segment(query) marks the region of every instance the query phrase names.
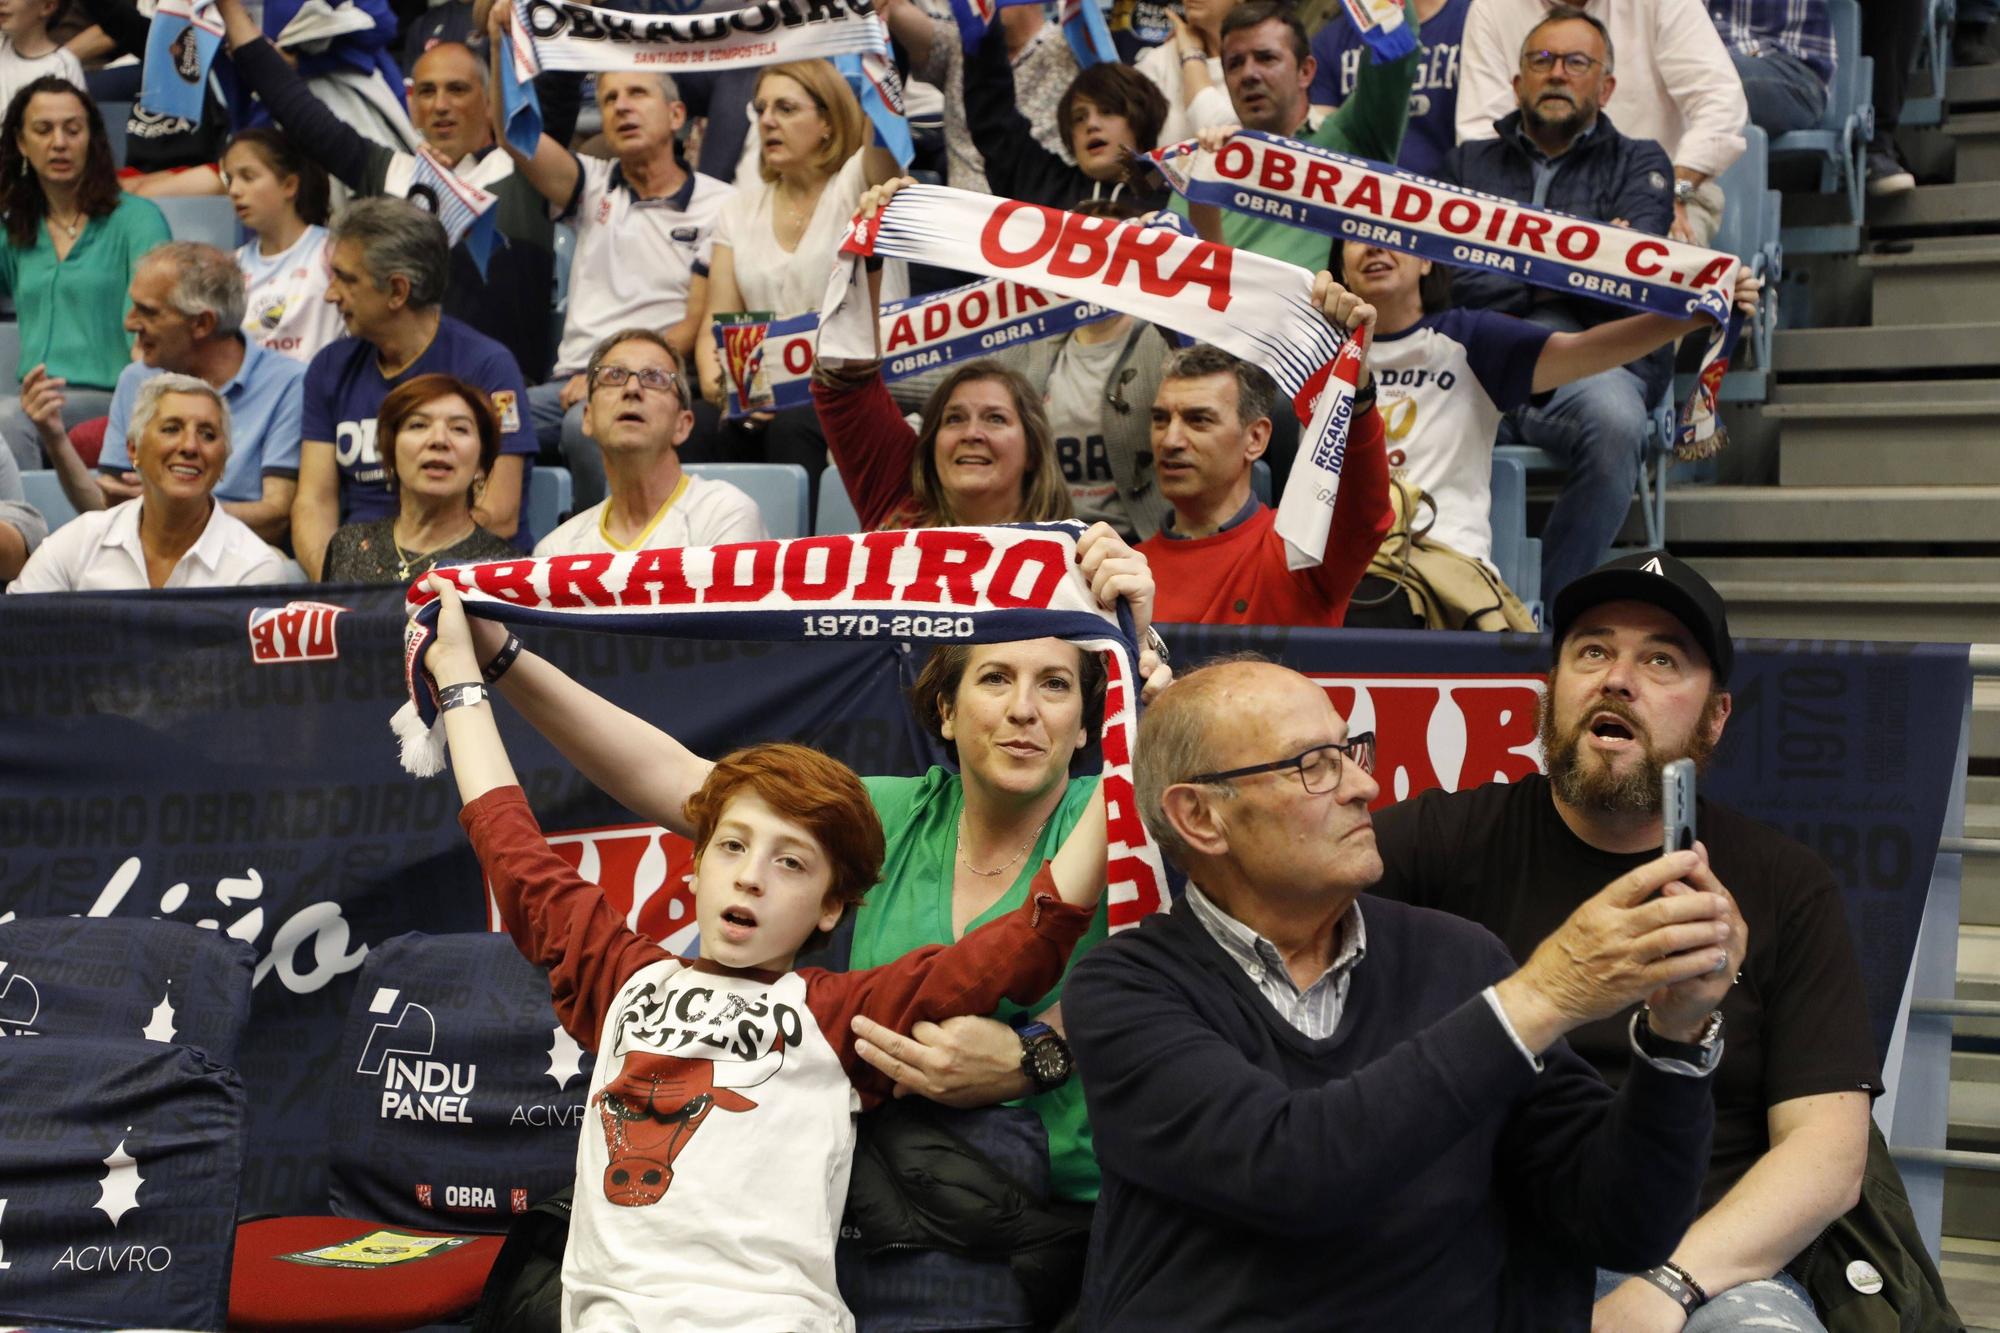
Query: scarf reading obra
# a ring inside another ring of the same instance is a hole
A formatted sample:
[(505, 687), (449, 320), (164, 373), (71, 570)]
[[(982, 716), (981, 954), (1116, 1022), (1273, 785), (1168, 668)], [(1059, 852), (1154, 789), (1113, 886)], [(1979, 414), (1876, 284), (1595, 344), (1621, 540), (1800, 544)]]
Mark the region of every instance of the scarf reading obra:
[[(1090, 302), (1063, 300), (1017, 282), (989, 279), (945, 291), (881, 304), (882, 377), (890, 383), (990, 354), (1017, 344), (1061, 335), (1108, 313)], [(726, 414), (734, 418), (758, 410), (782, 410), (811, 404), (810, 383), (820, 316), (817, 310), (788, 319), (768, 322), (717, 322), (711, 327), (731, 388)]]
[(915, 185), (902, 188), (873, 219), (856, 218), (842, 247), (850, 262), (835, 269), (822, 310), (819, 356), (866, 361), (877, 357), (862, 256), (881, 255), (1026, 282), (1038, 289), (1137, 317), (1222, 348), (1267, 370), (1290, 399), (1305, 431), (1275, 523), (1292, 569), (1312, 567), (1323, 559), (1344, 458), (1346, 433), (1365, 347), (1359, 331), (1349, 337), (1327, 322), (1311, 299), (1312, 275), (1296, 266), (1175, 232), (937, 186)]
[[(1136, 658), (1129, 618), (1100, 608), (1075, 560), (1082, 523), (890, 531), (686, 548), (528, 558), (438, 569), (463, 593), (467, 613), (509, 623), (685, 638), (769, 641), (824, 639), (967, 644), (1058, 637), (1106, 655), (1108, 681), (1101, 735), (1108, 828), (1108, 913), (1112, 929), (1127, 927), (1165, 904), (1163, 862), (1138, 816), (1130, 766), (1136, 733)], [(434, 688), (420, 664), (436, 633), (436, 597), (419, 583), (406, 596), (415, 611), (405, 635), (405, 678), (410, 697), (392, 722), (402, 742), (402, 765), (420, 777), (443, 771), (444, 744)]]
[(1442, 183), (1389, 166), (1255, 131), (1239, 131), (1212, 154), (1191, 141), (1156, 150), (1151, 155), (1168, 182), (1188, 200), (1267, 217), (1458, 266), (1505, 274), (1533, 286), (1677, 318), (1705, 318), (1715, 323), (1693, 396), (1682, 412), (1676, 448), (1685, 457), (1704, 457), (1722, 446), (1715, 396), (1742, 324), (1732, 300), (1740, 260), (1731, 255)]
[(680, 16), (652, 16), (562, 0), (511, 0), (514, 21), (500, 69), (506, 138), (522, 153), (533, 155), (541, 134), (541, 113), (531, 80), (544, 70), (595, 72), (654, 70), (670, 74), (689, 69), (719, 71), (816, 58), (860, 57), (844, 69), (881, 139), (907, 165), (910, 142), (899, 82), (884, 31), (869, 0), (765, 0), (736, 9)]

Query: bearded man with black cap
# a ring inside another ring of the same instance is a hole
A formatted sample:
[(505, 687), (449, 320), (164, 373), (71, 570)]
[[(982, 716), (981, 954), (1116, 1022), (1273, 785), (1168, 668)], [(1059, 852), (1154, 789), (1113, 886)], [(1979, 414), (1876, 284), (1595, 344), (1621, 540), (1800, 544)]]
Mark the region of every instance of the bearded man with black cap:
[[(1715, 1081), (1716, 1125), (1700, 1214), (1665, 1265), (1640, 1274), (1601, 1273), (1593, 1329), (1717, 1331), (1748, 1327), (1824, 1333), (1811, 1303), (1784, 1268), (1857, 1201), (1867, 1154), (1870, 1098), (1881, 1089), (1860, 974), (1833, 874), (1813, 852), (1768, 827), (1707, 800), (1698, 801), (1697, 828), (1708, 873), (1688, 882), (1731, 893), (1747, 926), (1748, 953), (1706, 1042), (1728, 1041)], [(1661, 854), (1661, 770), (1683, 756), (1702, 764), (1715, 752), (1731, 713), (1732, 647), (1723, 600), (1694, 569), (1662, 551), (1613, 559), (1564, 588), (1553, 604), (1553, 655), (1539, 721), (1547, 775), (1453, 793), (1432, 791), (1379, 812), (1375, 826), (1385, 872), (1375, 894), (1456, 913), (1484, 924), (1521, 960), (1606, 882)], [(1617, 1084), (1637, 1049), (1655, 1057), (1701, 1059), (1701, 1045), (1674, 1050), (1627, 1013), (1571, 1032), (1571, 1047)]]

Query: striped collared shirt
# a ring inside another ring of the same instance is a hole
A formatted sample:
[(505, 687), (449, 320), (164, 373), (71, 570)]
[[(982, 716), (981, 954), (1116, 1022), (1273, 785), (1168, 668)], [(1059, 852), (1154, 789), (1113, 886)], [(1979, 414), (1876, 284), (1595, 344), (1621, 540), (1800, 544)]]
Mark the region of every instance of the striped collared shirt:
[(1835, 68), (1836, 54), (1826, 0), (1708, 0), (1707, 8), (1726, 47), (1755, 56), (1774, 48), (1808, 65), (1823, 82), (1830, 84)]
[(1239, 965), (1268, 1002), (1292, 1026), (1308, 1038), (1323, 1039), (1335, 1032), (1343, 1012), (1352, 973), (1366, 955), (1366, 929), (1357, 899), (1336, 925), (1338, 944), (1333, 961), (1311, 985), (1302, 990), (1296, 984), (1275, 945), (1223, 911), (1189, 881), (1183, 898), (1195, 917), (1230, 958)]

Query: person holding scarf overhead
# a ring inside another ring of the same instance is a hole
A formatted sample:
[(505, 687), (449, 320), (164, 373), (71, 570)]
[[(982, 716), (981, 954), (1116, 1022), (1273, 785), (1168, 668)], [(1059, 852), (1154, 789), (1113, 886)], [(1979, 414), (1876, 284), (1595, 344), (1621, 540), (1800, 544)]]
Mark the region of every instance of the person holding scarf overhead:
[[(871, 145), (869, 125), (845, 78), (828, 61), (817, 59), (774, 64), (761, 72), (753, 101), (763, 181), (761, 189), (741, 190), (724, 204), (715, 227), (708, 269), (707, 310), (695, 347), (701, 395), (721, 407), (731, 389), (710, 330), (719, 315), (755, 310), (783, 319), (818, 309), (838, 248), (863, 192), (896, 173), (896, 162), (887, 149)], [(778, 414), (760, 413), (729, 423), (720, 434), (716, 451), (727, 461), (797, 462), (807, 470), (815, 504), (819, 475), (826, 462), (826, 446), (815, 414), (802, 407)], [(898, 263), (885, 271), (882, 300), (907, 295), (907, 274)]]

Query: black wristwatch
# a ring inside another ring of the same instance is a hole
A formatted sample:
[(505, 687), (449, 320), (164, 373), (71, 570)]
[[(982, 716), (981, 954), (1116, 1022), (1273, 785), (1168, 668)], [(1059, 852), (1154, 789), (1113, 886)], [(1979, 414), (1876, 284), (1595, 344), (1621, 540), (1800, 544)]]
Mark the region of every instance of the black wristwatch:
[(1061, 1035), (1048, 1024), (1038, 1021), (1032, 1021), (1016, 1026), (1023, 1048), (1021, 1068), (1041, 1092), (1048, 1092), (1066, 1083), (1075, 1070), (1071, 1049)]
[(1712, 1070), (1717, 1058), (1724, 1031), (1724, 1019), (1720, 1010), (1712, 1011), (1694, 1042), (1688, 1043), (1671, 1040), (1654, 1031), (1650, 1026), (1647, 1007), (1642, 1005), (1632, 1018), (1631, 1037), (1637, 1048), (1645, 1055), (1654, 1059), (1683, 1063), (1698, 1071)]

